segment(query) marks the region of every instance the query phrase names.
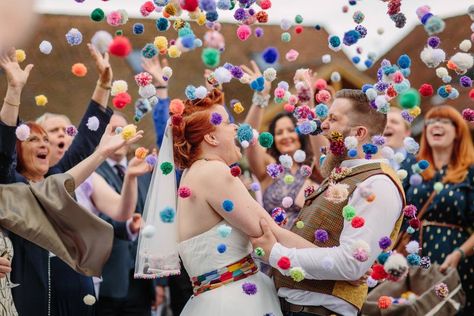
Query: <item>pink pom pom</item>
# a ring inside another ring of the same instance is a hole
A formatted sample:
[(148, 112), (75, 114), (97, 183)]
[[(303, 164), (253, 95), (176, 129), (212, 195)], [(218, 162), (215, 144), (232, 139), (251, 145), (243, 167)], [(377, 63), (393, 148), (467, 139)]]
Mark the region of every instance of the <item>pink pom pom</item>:
[(264, 0), (260, 1), (260, 7), (264, 10), (266, 10), (270, 8), (272, 4), (270, 0)]
[(250, 26), (246, 25), (240, 25), (237, 29), (237, 36), (241, 41), (245, 41), (249, 38), (252, 33)]
[(109, 53), (118, 57), (125, 57), (129, 55), (132, 49), (132, 46), (130, 42), (127, 37), (121, 36), (116, 36), (113, 40), (109, 46)]
[(474, 110), (470, 109), (471, 108), (467, 108), (463, 110), (462, 113), (464, 119), (469, 122), (473, 122), (474, 120)]
[(191, 195), (191, 191), (190, 188), (186, 187), (183, 186), (178, 189), (178, 193), (179, 197), (183, 198), (187, 198)]
[(353, 257), (357, 260), (361, 262), (363, 262), (367, 261), (368, 257), (366, 250), (359, 248), (360, 249), (356, 249), (353, 253)]
[(290, 62), (291, 62), (295, 61), (298, 57), (299, 56), (299, 52), (293, 49), (289, 49), (291, 50), (287, 52), (285, 56), (286, 60)]
[(404, 77), (401, 72), (398, 71), (393, 74), (393, 78), (392, 78), (395, 83), (397, 83), (397, 84), (402, 82), (404, 78)]
[(152, 1), (146, 1), (140, 8), (141, 15), (145, 17), (151, 14), (155, 9), (155, 7)]
[(316, 101), (319, 103), (323, 103), (327, 104), (331, 99), (331, 95), (329, 91), (325, 90), (322, 90), (318, 92), (316, 96)]
[(285, 92), (287, 92), (282, 88), (276, 88), (274, 94), (275, 92), (275, 97), (278, 98), (283, 98), (285, 96)]
[(112, 26), (119, 26), (121, 22), (122, 17), (120, 13), (121, 12), (116, 11), (112, 11), (107, 17), (107, 23)]
[(323, 90), (327, 89), (327, 84), (326, 80), (322, 79), (318, 79), (315, 83), (315, 88), (318, 90)]
[(295, 107), (295, 106), (289, 103), (286, 103), (284, 106), (284, 110), (289, 113), (292, 113), (294, 111)]
[(139, 87), (144, 87), (151, 83), (153, 79), (152, 75), (147, 72), (142, 72), (138, 74), (134, 76), (134, 78), (136, 82)]

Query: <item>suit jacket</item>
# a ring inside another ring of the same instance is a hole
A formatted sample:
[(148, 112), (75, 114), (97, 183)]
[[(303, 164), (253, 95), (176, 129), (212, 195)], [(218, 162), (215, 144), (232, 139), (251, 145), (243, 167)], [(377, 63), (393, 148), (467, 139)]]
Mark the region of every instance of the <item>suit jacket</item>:
[[(103, 270), (103, 281), (100, 286), (100, 296), (114, 298), (125, 298), (128, 294), (130, 275), (131, 271), (134, 269), (138, 240), (132, 241), (129, 240), (126, 228), (126, 222), (117, 222), (101, 212), (99, 216), (111, 224), (114, 228), (114, 239), (112, 252)], [(123, 183), (113, 168), (107, 162), (103, 162), (96, 171), (100, 175), (120, 194)], [(150, 173), (138, 178), (138, 195), (136, 211), (142, 214), (148, 189), (151, 179)], [(149, 297), (154, 297), (154, 290), (153, 283), (148, 280), (138, 280), (141, 282), (146, 282), (150, 284), (148, 293), (142, 293), (145, 295), (152, 295)]]

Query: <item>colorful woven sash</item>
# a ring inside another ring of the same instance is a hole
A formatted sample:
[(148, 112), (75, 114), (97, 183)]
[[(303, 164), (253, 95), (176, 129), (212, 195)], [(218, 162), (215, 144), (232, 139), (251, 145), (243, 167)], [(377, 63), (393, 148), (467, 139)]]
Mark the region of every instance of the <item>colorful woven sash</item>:
[(244, 279), (258, 272), (258, 268), (250, 255), (249, 255), (236, 262), (219, 269), (217, 269), (199, 276), (191, 277), (191, 282), (193, 287), (194, 297), (204, 292), (220, 287), (229, 283)]

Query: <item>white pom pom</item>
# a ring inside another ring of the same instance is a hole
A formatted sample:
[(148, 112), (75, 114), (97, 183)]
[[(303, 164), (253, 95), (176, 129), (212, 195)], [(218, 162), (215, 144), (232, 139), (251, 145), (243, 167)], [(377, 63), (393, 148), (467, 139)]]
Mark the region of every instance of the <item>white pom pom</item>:
[(462, 52), (458, 52), (450, 58), (450, 61), (454, 63), (461, 71), (466, 71), (474, 66), (474, 58), (471, 54)]
[(400, 254), (395, 252), (390, 255), (384, 265), (384, 270), (387, 272), (391, 270), (403, 271), (407, 271), (408, 269), (408, 263), (406, 259), (403, 255)]
[(117, 80), (112, 83), (111, 91), (111, 95), (114, 96), (120, 93), (127, 92), (128, 88), (128, 85), (126, 81), (122, 80)]
[(408, 172), (404, 169), (399, 169), (397, 172), (397, 176), (398, 176), (400, 180), (404, 180), (408, 175)]
[(367, 279), (367, 284), (369, 288), (371, 288), (375, 287), (378, 283), (378, 281), (373, 279), (370, 275)]
[(230, 72), (230, 71), (223, 67), (217, 67), (219, 68), (215, 69), (214, 74), (215, 79), (221, 84), (227, 83), (231, 81), (232, 77), (232, 75)]
[(205, 87), (201, 86), (200, 86), (196, 88), (195, 93), (196, 98), (201, 99), (205, 98), (208, 93), (207, 89)]
[(441, 49), (438, 48), (434, 49), (430, 46), (426, 46), (420, 54), (420, 57), (423, 62), (426, 66), (430, 68), (434, 68), (438, 66), (440, 63), (444, 61), (446, 57), (446, 53)]
[(405, 246), (406, 250), (409, 254), (416, 254), (418, 253), (420, 249), (419, 244), (416, 240), (412, 240)]
[(100, 121), (99, 123), (99, 119), (95, 116), (93, 116), (88, 118), (88, 123), (87, 121), (86, 125), (89, 129), (89, 130), (93, 131), (97, 131), (99, 127)]
[(292, 21), (288, 19), (284, 18), (281, 21), (280, 26), (282, 30), (286, 31), (290, 29), (292, 25)]
[(109, 44), (113, 41), (113, 38), (111, 34), (106, 31), (101, 30), (95, 33), (91, 40), (91, 44), (101, 53), (103, 54), (108, 51)]
[(142, 235), (147, 238), (151, 238), (155, 235), (156, 231), (156, 228), (152, 225), (146, 225), (141, 232)]
[(436, 69), (436, 74), (438, 78), (444, 78), (442, 77), (447, 76), (449, 75), (448, 70), (444, 67), (440, 67)]
[(472, 48), (472, 44), (470, 40), (466, 39), (464, 40), (460, 43), (459, 47), (463, 52), (467, 52)]
[(451, 82), (452, 81), (452, 77), (448, 75), (446, 76), (444, 76), (440, 79), (442, 79), (443, 83), (447, 84)]
[(156, 105), (159, 101), (158, 97), (156, 95), (154, 96), (153, 96), (147, 99), (149, 102), (150, 106), (149, 111), (151, 111), (152, 107)]
[(249, 147), (249, 142), (245, 140), (241, 142), (241, 146), (245, 149)]
[(399, 165), (405, 158), (406, 157), (402, 154), (404, 153), (399, 152), (400, 153), (396, 153), (393, 158)]
[(21, 124), (16, 128), (15, 133), (18, 140), (22, 141), (26, 141), (30, 135), (30, 127), (25, 124)]
[(330, 54), (326, 54), (322, 56), (322, 63), (327, 64), (331, 62), (331, 56)]
[(387, 102), (386, 96), (384, 95), (378, 95), (375, 99), (375, 104), (377, 107), (378, 108), (382, 108)]
[(324, 270), (329, 271), (333, 269), (335, 263), (333, 258), (329, 256), (327, 256), (323, 258), (321, 262), (322, 267)]
[(349, 150), (352, 149), (356, 149), (358, 145), (358, 141), (356, 137), (354, 136), (348, 136), (344, 139), (344, 143), (345, 147)]
[(388, 146), (384, 146), (381, 150), (381, 155), (386, 159), (391, 160), (393, 159), (395, 154), (393, 149), (392, 148)]
[(370, 251), (370, 247), (368, 243), (363, 240), (359, 239), (353, 242), (351, 247), (353, 251), (354, 250), (359, 249), (365, 250), (368, 254)]
[(90, 294), (88, 294), (84, 296), (83, 299), (84, 304), (88, 305), (89, 306), (94, 305), (96, 302), (96, 297)]
[(154, 85), (152, 84), (148, 84), (148, 85), (141, 87), (139, 87), (139, 95), (143, 98), (151, 98), (151, 97), (156, 95), (156, 89)]
[(288, 169), (290, 169), (292, 167), (293, 161), (291, 157), (287, 154), (283, 155), (280, 155), (279, 157), (279, 161), (282, 166)]
[(282, 204), (283, 208), (286, 208), (284, 209), (291, 207), (293, 204), (293, 199), (291, 197), (287, 196), (282, 199)]
[(172, 68), (171, 68), (167, 66), (162, 69), (163, 75), (163, 77), (167, 79), (168, 81), (171, 76), (172, 78), (173, 72)]
[(306, 153), (302, 150), (299, 149), (298, 151), (297, 149), (293, 155), (293, 159), (298, 163), (303, 163), (306, 159)]
[(369, 88), (368, 90), (367, 88), (366, 94), (367, 98), (371, 101), (376, 99), (377, 95), (378, 95), (376, 90), (373, 88)]
[(266, 81), (271, 82), (275, 80), (277, 76), (277, 73), (275, 69), (271, 67), (269, 68), (268, 68), (264, 71), (263, 75)]
[(48, 41), (45, 40), (41, 42), (39, 46), (39, 49), (41, 53), (48, 55), (50, 54), (53, 48), (52, 44)]
[(330, 78), (332, 82), (339, 82), (341, 80), (341, 76), (339, 72), (332, 72)]
[(244, 74), (240, 79), (239, 81), (243, 84), (249, 84), (251, 80), (251, 78), (248, 74), (244, 73)]

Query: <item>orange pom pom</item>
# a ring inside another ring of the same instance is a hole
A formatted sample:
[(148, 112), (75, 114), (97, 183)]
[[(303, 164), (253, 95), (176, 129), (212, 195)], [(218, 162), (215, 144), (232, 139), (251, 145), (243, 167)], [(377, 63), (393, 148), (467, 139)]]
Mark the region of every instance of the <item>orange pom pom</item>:
[(135, 157), (139, 159), (145, 159), (149, 151), (147, 149), (143, 147), (140, 147), (135, 150)]
[(390, 307), (392, 303), (392, 301), (390, 297), (386, 296), (381, 296), (378, 301), (378, 307), (381, 309), (386, 309)]
[(182, 115), (184, 111), (185, 106), (181, 99), (174, 99), (170, 101), (169, 110), (172, 114), (178, 115)]
[(84, 64), (80, 63), (77, 63), (73, 65), (71, 70), (74, 75), (78, 77), (84, 77), (87, 73), (87, 68)]

